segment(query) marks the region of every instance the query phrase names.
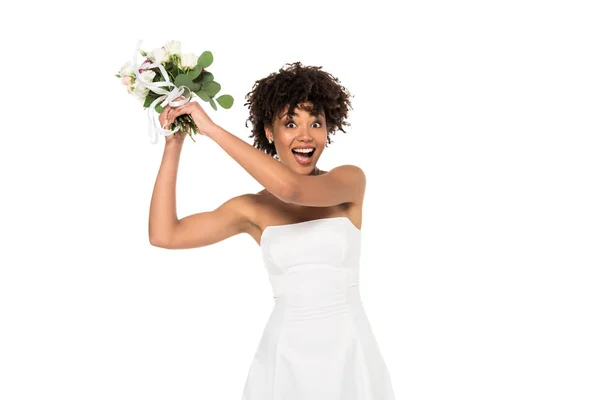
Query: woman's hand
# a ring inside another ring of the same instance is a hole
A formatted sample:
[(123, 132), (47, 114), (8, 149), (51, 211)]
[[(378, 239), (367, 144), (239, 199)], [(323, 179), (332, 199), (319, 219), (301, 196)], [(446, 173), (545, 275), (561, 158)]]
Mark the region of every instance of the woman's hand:
[[(178, 116), (185, 114), (189, 114), (193, 120), (197, 128), (199, 133), (204, 135), (208, 132), (215, 129), (216, 125), (206, 113), (198, 102), (191, 100), (187, 103), (180, 106), (172, 107), (167, 105), (161, 114), (161, 116), (165, 115), (162, 121), (159, 116), (159, 120), (162, 126), (165, 121), (168, 127), (173, 123)], [(184, 97), (180, 97), (175, 100), (180, 100)]]
[[(165, 143), (178, 143), (183, 144), (185, 137), (189, 135), (181, 129), (176, 132), (165, 137)], [(172, 109), (170, 106), (166, 106), (158, 117), (160, 125), (163, 129), (170, 129), (171, 124), (168, 120), (169, 116), (169, 110)]]

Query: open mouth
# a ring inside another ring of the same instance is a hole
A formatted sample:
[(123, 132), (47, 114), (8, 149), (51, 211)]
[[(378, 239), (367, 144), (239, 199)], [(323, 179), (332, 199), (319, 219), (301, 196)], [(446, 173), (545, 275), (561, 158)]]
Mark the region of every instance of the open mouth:
[(315, 152), (315, 149), (293, 149), (292, 151), (297, 162), (303, 165), (310, 164), (310, 163)]

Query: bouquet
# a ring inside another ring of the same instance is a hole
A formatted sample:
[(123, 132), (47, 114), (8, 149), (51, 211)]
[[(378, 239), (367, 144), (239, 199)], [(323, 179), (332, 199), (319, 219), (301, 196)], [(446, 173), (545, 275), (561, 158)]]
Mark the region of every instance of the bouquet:
[[(221, 89), (221, 85), (214, 80), (213, 74), (205, 70), (213, 63), (213, 54), (209, 51), (205, 51), (198, 57), (193, 53), (181, 53), (181, 45), (179, 41), (169, 41), (162, 47), (148, 53), (140, 49), (142, 41), (139, 40), (131, 62), (127, 61), (116, 75), (127, 88), (128, 92), (136, 97), (148, 111), (149, 127), (148, 133), (152, 144), (157, 144), (159, 134), (166, 136), (180, 132), (189, 135), (194, 140), (192, 133), (198, 134), (198, 130), (192, 118), (186, 114), (179, 116), (169, 128), (175, 128), (171, 130), (157, 125), (154, 112), (161, 113), (167, 105), (174, 107), (182, 105), (192, 100), (194, 95), (211, 105), (213, 109), (217, 110), (217, 102), (222, 108), (229, 109), (233, 104), (233, 97), (226, 94), (214, 98)], [(138, 65), (138, 53), (147, 58), (142, 63)], [(182, 96), (183, 100), (174, 100)]]

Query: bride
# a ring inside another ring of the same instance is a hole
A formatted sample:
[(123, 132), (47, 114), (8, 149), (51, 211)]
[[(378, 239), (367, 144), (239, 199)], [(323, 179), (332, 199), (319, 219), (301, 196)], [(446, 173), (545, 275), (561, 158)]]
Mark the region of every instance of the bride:
[(363, 307), (359, 290), (358, 270), (359, 266), (362, 210), (366, 179), (362, 169), (354, 165), (342, 165), (325, 172), (317, 167), (317, 162), (336, 130), (344, 130), (351, 96), (336, 78), (316, 67), (294, 63), (256, 82), (251, 92), (247, 95), (254, 146), (248, 144), (213, 122), (196, 101), (177, 107), (165, 107), (158, 121), (167, 127), (180, 115), (189, 113), (200, 132), (213, 140), (265, 188), (261, 192), (244, 194), (231, 198), (216, 209), (177, 219), (175, 205), (175, 186), (178, 163), (186, 133), (166, 136), (164, 155), (152, 197), (149, 226), (150, 243), (170, 250), (208, 246), (240, 233), (248, 233), (260, 246), (272, 286), (275, 304), (256, 351), (246, 379), (242, 400), (393, 400), (394, 396), (388, 371)]

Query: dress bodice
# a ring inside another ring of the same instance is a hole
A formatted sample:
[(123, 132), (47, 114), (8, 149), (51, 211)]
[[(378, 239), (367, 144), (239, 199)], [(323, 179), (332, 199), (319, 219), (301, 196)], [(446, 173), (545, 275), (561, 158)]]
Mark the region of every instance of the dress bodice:
[(359, 265), (361, 231), (346, 217), (330, 217), (289, 224), (268, 226), (264, 229), (260, 242), (260, 246), (265, 264), (271, 281), (275, 298), (285, 295), (303, 295), (323, 293), (328, 291), (345, 290), (347, 286), (357, 286)]

